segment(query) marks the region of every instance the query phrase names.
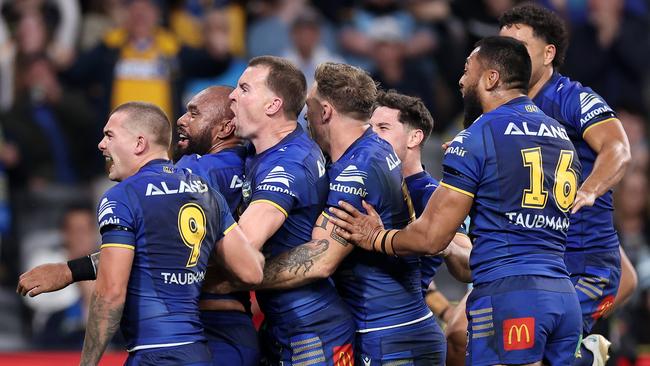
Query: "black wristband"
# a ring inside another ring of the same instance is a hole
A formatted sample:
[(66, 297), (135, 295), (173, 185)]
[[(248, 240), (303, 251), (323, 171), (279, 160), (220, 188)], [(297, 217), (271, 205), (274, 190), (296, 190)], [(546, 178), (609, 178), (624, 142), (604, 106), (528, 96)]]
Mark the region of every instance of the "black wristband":
[(72, 278), (73, 282), (85, 281), (90, 280), (95, 280), (96, 276), (95, 269), (93, 265), (92, 260), (89, 255), (79, 258), (68, 261), (67, 264), (72, 274)]

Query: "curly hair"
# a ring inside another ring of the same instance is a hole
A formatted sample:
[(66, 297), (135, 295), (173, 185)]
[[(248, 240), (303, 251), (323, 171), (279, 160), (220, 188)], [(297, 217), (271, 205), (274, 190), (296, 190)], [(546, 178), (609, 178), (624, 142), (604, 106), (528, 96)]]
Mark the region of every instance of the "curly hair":
[(557, 14), (550, 10), (531, 3), (527, 3), (515, 7), (503, 13), (499, 20), (500, 27), (509, 26), (516, 24), (521, 24), (529, 26), (532, 28), (534, 36), (544, 40), (546, 43), (554, 45), (556, 49), (556, 54), (552, 62), (554, 68), (558, 68), (562, 66), (564, 61), (566, 51), (568, 44), (568, 33), (564, 22)]

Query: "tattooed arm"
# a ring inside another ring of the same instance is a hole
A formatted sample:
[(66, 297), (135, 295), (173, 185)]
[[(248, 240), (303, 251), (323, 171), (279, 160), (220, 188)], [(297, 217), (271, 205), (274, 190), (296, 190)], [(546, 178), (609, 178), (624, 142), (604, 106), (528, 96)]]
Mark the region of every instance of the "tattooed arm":
[(344, 258), (353, 250), (353, 246), (335, 233), (335, 227), (325, 215), (321, 213), (312, 232), (312, 240), (268, 260), (264, 269), (264, 279), (258, 289), (283, 289), (294, 288), (319, 279), (327, 278), (333, 273)]
[(97, 365), (110, 340), (119, 326), (126, 297), (127, 287), (135, 251), (122, 247), (106, 247), (101, 250), (101, 265), (98, 270), (96, 285), (91, 301), (80, 366)]

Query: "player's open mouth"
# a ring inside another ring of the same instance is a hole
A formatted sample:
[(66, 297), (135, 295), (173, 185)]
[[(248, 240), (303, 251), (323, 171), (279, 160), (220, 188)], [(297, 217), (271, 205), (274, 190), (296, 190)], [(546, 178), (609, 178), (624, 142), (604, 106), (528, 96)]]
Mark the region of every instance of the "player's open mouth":
[(182, 148), (186, 148), (189, 143), (189, 137), (183, 133), (178, 132), (178, 140), (177, 145)]

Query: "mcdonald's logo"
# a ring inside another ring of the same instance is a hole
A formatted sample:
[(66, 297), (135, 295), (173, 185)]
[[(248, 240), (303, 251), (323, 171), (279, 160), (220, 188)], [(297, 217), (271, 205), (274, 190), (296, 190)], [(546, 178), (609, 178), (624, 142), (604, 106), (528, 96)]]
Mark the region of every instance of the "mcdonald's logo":
[(508, 351), (528, 349), (533, 347), (535, 342), (535, 318), (531, 317), (524, 318), (518, 318), (508, 319), (503, 322), (503, 339), (504, 349)]
[(597, 320), (606, 314), (614, 305), (614, 300), (615, 300), (614, 296), (610, 295), (606, 297), (599, 303), (599, 304), (596, 309), (591, 315), (594, 320)]
[(352, 345), (349, 343), (338, 347), (333, 347), (333, 360), (334, 366), (354, 366), (354, 361)]

